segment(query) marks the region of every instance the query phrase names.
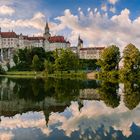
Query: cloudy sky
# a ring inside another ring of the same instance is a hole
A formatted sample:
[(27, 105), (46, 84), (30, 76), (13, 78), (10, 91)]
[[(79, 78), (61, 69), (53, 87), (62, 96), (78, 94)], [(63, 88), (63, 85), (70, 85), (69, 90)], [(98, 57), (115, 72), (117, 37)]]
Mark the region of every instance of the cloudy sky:
[(140, 45), (140, 7), (139, 0), (80, 0), (0, 0), (0, 25), (3, 31), (15, 30), (18, 33), (22, 33), (26, 35), (43, 35), (45, 23), (48, 19), (51, 32), (54, 35), (64, 35), (67, 39), (71, 41), (72, 45), (77, 45), (77, 38), (79, 34), (84, 41), (84, 46), (106, 46), (111, 44), (115, 44), (122, 48), (129, 43), (134, 43), (138, 48)]

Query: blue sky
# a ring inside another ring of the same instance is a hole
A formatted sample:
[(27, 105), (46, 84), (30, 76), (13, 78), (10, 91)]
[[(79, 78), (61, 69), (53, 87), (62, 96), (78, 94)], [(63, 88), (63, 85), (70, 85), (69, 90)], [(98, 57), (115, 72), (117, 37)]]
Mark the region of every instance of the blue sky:
[(131, 42), (138, 46), (140, 43), (139, 39), (140, 35), (140, 4), (139, 0), (79, 0), (22, 0), (0, 0), (0, 26), (2, 27), (2, 31), (14, 30), (18, 33), (22, 33), (28, 35), (42, 35), (43, 33), (46, 20), (48, 20), (50, 28), (52, 35), (64, 35), (67, 39), (71, 41), (72, 45), (76, 45), (77, 37), (79, 33), (84, 41), (85, 46), (106, 46), (111, 44), (115, 44), (122, 48), (127, 44)]

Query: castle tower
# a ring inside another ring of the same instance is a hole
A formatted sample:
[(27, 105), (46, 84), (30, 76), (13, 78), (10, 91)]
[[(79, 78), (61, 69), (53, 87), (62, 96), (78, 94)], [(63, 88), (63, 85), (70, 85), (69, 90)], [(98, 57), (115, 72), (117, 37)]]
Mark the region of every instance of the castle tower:
[(48, 22), (46, 22), (45, 30), (44, 35), (43, 35), (45, 39), (47, 39), (51, 36), (48, 24)]
[(80, 37), (80, 36), (79, 34), (78, 41), (78, 47), (81, 48), (83, 47), (83, 41)]

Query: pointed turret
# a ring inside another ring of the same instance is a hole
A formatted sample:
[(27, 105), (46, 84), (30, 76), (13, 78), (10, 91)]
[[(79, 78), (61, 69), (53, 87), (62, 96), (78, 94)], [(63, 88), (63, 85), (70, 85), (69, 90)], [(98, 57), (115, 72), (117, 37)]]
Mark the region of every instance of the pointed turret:
[(44, 38), (47, 39), (51, 36), (49, 26), (47, 21), (46, 23), (44, 35)]
[(80, 37), (80, 36), (79, 34), (78, 41), (78, 48), (82, 48), (83, 46), (83, 41)]

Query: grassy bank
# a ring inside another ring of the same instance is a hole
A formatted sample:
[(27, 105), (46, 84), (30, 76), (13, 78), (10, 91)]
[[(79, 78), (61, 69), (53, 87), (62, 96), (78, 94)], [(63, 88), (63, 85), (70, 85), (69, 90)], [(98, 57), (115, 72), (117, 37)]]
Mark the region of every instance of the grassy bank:
[(69, 72), (69, 73), (65, 71), (63, 72), (56, 72), (53, 74), (48, 74), (48, 77), (59, 78), (64, 78), (77, 79), (86, 79), (87, 78), (86, 73), (81, 71), (75, 72)]
[(44, 72), (27, 71), (11, 71), (9, 72), (4, 73), (6, 74), (0, 75), (0, 76), (4, 77), (17, 78), (45, 78), (49, 77), (56, 78), (63, 78), (78, 79), (86, 79), (87, 77), (86, 78), (86, 73), (81, 71), (75, 72), (73, 71), (69, 72), (65, 71), (61, 72), (56, 72), (53, 74), (48, 74)]
[(40, 78), (44, 77), (42, 72), (26, 71), (9, 71), (11, 72), (7, 72), (3, 75), (0, 75), (0, 76), (7, 77), (20, 78)]

